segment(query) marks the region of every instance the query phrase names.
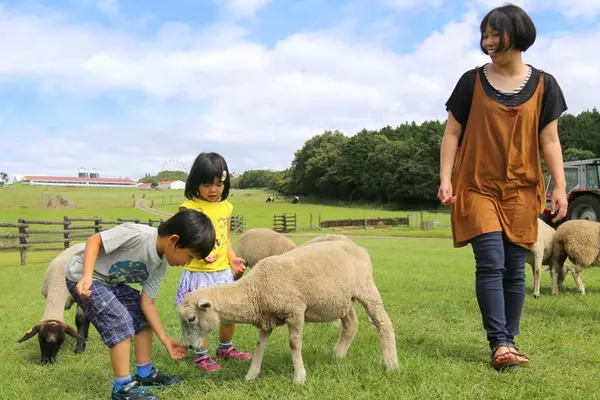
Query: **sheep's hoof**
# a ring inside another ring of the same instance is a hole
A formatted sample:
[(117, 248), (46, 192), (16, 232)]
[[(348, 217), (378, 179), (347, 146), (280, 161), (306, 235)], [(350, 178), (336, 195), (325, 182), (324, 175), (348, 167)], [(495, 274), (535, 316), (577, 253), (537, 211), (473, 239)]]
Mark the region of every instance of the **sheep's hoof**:
[(255, 381), (258, 377), (258, 373), (254, 373), (248, 372), (245, 376), (244, 380), (248, 382), (252, 381)]
[(540, 297), (540, 295), (538, 294), (533, 294), (534, 299), (539, 299)]
[(293, 379), (294, 384), (300, 384), (300, 385), (305, 383), (306, 381), (306, 374), (301, 374), (294, 376), (294, 381)]
[(398, 368), (398, 361), (396, 360), (392, 360), (394, 361), (389, 361), (385, 363), (385, 368), (388, 370), (394, 370)]

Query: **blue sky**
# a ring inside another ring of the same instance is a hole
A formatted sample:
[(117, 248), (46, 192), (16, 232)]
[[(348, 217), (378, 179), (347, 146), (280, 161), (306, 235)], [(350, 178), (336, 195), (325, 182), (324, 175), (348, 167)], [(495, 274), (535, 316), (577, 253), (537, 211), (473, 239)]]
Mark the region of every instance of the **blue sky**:
[[(175, 0), (171, 1), (93, 0), (39, 1), (0, 1), (0, 125), (2, 129), (0, 169), (12, 175), (41, 174), (74, 175), (80, 166), (99, 169), (103, 176), (128, 176), (134, 178), (157, 172), (166, 160), (176, 159), (188, 164), (199, 151), (216, 150), (224, 154), (234, 172), (254, 168), (286, 168), (306, 139), (327, 129), (338, 129), (350, 135), (361, 129), (445, 117), (444, 102), (463, 71), (488, 60), (477, 50), (479, 21), (490, 7), (503, 3), (490, 0), (358, 0), (350, 1), (328, 0)], [(538, 26), (538, 40), (524, 58), (555, 75), (563, 88), (571, 113), (598, 106), (597, 94), (600, 89), (600, 56), (589, 50), (600, 44), (600, 1), (589, 0), (573, 3), (562, 0), (526, 0), (514, 2), (526, 8)]]

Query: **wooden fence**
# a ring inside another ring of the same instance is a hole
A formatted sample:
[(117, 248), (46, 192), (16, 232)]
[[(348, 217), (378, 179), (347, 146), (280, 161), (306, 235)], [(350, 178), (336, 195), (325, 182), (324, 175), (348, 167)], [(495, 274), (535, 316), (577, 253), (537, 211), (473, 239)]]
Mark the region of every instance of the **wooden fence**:
[[(116, 220), (104, 220), (99, 217), (71, 217), (65, 216), (62, 221), (56, 220), (40, 220), (18, 219), (18, 223), (0, 222), (0, 228), (16, 228), (17, 233), (6, 233), (6, 229), (0, 232), (0, 251), (13, 250), (19, 250), (21, 265), (25, 265), (27, 261), (27, 251), (61, 251), (68, 248), (72, 242), (83, 241), (93, 234), (126, 222), (130, 222), (154, 226), (158, 226), (163, 220), (150, 219), (146, 220), (117, 218)], [(233, 215), (231, 228), (232, 232), (243, 232), (246, 228), (245, 216)], [(61, 244), (63, 247), (54, 247), (40, 246), (48, 244)], [(52, 225), (60, 228), (51, 229)]]
[(296, 231), (297, 226), (296, 225), (297, 220), (296, 215), (297, 214), (289, 215), (286, 214), (278, 215), (277, 214), (273, 216), (273, 230), (278, 231), (276, 232), (284, 233)]
[(360, 227), (377, 226), (381, 224), (388, 226), (410, 226), (410, 216), (405, 217), (377, 218), (364, 218), (352, 219), (350, 218), (346, 219), (330, 220), (320, 221), (320, 227), (323, 228), (355, 227)]

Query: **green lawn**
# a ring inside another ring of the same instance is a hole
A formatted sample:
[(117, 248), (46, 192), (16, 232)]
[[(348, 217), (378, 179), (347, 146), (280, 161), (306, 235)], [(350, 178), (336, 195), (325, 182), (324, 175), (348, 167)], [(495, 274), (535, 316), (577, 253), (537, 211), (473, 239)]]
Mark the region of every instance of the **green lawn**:
[[(64, 216), (75, 217), (99, 217), (105, 220), (128, 219), (138, 218), (144, 220), (165, 218), (134, 208), (135, 201), (144, 197), (148, 206), (161, 211), (174, 213), (184, 199), (182, 190), (155, 190), (53, 187), (18, 185), (11, 185), (0, 190), (0, 222), (16, 223), (19, 218), (39, 220), (63, 220)], [(234, 213), (245, 216), (247, 228), (264, 227), (273, 227), (273, 216), (283, 214), (297, 214), (297, 232), (321, 232), (316, 226), (322, 220), (352, 219), (386, 217), (409, 217), (413, 222), (410, 227), (386, 227), (382, 229), (369, 228), (327, 229), (328, 232), (344, 233), (349, 235), (386, 236), (450, 237), (448, 212), (422, 212), (390, 211), (374, 206), (339, 207), (302, 202), (295, 204), (281, 200), (274, 203), (265, 203), (268, 193), (261, 190), (232, 190), (229, 199), (234, 206)], [(421, 230), (419, 226), (421, 218), (440, 221), (440, 227), (433, 230)], [(59, 226), (36, 226), (31, 229), (63, 229)], [(17, 233), (15, 228), (0, 228), (0, 233)], [(55, 247), (58, 245), (36, 245), (37, 248)], [(0, 238), (0, 242), (8, 243), (7, 239)], [(47, 238), (53, 235), (46, 235), (38, 238)], [(65, 205), (60, 205), (61, 199)]]
[[(358, 306), (360, 324), (359, 331), (346, 359), (336, 365), (330, 362), (332, 347), (337, 338), (336, 328), (330, 324), (309, 325), (305, 331), (303, 352), (308, 374), (308, 381), (303, 387), (292, 384), (292, 371), (286, 328), (280, 328), (273, 334), (264, 359), (262, 372), (258, 382), (248, 383), (242, 381), (249, 363), (227, 362), (223, 371), (210, 376), (194, 368), (189, 357), (182, 361), (171, 361), (159, 343), (155, 348), (154, 363), (164, 371), (180, 374), (185, 381), (182, 387), (162, 390), (162, 399), (246, 399), (250, 398), (335, 399), (547, 399), (596, 398), (600, 388), (597, 376), (600, 349), (597, 344), (600, 327), (597, 322), (600, 305), (600, 274), (593, 270), (583, 275), (587, 291), (585, 296), (576, 295), (574, 281), (568, 277), (566, 284), (568, 292), (556, 297), (550, 295), (550, 280), (547, 274), (542, 277), (542, 299), (534, 300), (531, 295), (531, 270), (527, 267), (527, 297), (518, 344), (532, 359), (530, 366), (507, 373), (497, 373), (488, 367), (489, 356), (474, 294), (473, 258), (469, 248), (452, 249), (450, 241), (441, 239), (380, 239), (356, 238), (357, 243), (366, 247), (372, 255), (376, 281), (396, 329), (400, 368), (391, 374), (383, 374), (376, 330), (367, 321), (365, 312)], [(51, 252), (38, 252), (31, 255), (29, 265), (17, 266), (18, 254), (3, 253), (0, 271), (0, 291), (4, 300), (0, 312), (0, 373), (3, 382), (0, 386), (0, 399), (92, 399), (107, 398), (111, 373), (108, 353), (95, 330), (91, 329), (87, 352), (81, 355), (72, 354), (74, 341), (69, 338), (59, 355), (58, 365), (42, 367), (38, 365), (39, 350), (36, 338), (21, 344), (15, 343), (41, 316), (44, 305), (39, 286)], [(168, 330), (175, 337), (181, 336), (172, 302), (180, 270), (174, 267), (168, 274), (157, 303)], [(236, 346), (252, 351), (256, 341), (256, 329), (240, 324), (235, 337)], [(70, 323), (74, 318), (74, 309), (65, 314)], [(296, 243), (303, 243), (308, 238), (294, 237)], [(211, 337), (211, 348), (217, 338)]]

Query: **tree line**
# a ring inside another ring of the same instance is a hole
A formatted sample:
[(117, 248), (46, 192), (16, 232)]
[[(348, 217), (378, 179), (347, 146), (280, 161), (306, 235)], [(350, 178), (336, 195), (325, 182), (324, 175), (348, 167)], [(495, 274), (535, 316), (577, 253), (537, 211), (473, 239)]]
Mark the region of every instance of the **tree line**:
[[(245, 171), (236, 183), (239, 188), (265, 188), (286, 195), (298, 195), (326, 201), (361, 202), (377, 203), (395, 207), (438, 207), (437, 193), (439, 181), (440, 147), (446, 122), (437, 120), (420, 123), (404, 123), (396, 127), (386, 126), (378, 130), (362, 130), (349, 138), (340, 131), (326, 131), (307, 140), (303, 146), (295, 152), (290, 167), (282, 171), (252, 170)], [(600, 112), (595, 108), (575, 115), (566, 113), (559, 118), (559, 132), (565, 161), (600, 157)]]

